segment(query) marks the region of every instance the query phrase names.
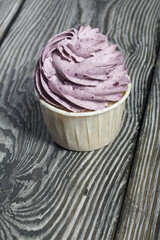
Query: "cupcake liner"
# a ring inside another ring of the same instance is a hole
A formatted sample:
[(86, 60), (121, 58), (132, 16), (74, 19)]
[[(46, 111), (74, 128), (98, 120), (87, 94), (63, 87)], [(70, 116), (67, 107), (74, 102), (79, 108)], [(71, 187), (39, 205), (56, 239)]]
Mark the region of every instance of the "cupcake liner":
[(42, 111), (44, 119), (46, 123), (48, 129), (54, 141), (59, 145), (67, 149), (77, 151), (89, 151), (97, 149), (107, 145), (113, 141), (118, 133), (120, 129), (121, 121), (123, 113), (124, 105), (125, 101), (129, 95), (131, 87), (131, 83), (129, 83), (128, 88), (121, 100), (108, 107), (101, 111), (85, 112), (78, 113), (68, 112), (57, 108), (49, 104), (43, 100), (39, 98)]

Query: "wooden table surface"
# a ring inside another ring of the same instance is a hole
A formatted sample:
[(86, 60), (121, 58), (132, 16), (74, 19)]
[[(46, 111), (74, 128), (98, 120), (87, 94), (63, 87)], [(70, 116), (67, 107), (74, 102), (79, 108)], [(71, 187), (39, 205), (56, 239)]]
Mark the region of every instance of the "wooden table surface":
[[(141, 239), (160, 240), (160, 234), (160, 51), (159, 47), (160, 39), (160, 0), (39, 0), (0, 0), (0, 240), (13, 240), (17, 239), (24, 240), (34, 239), (39, 240), (45, 239), (64, 240), (109, 240), (113, 239), (120, 240)], [(126, 103), (120, 133), (113, 143), (99, 150), (88, 152), (74, 152), (66, 150), (56, 145), (51, 138), (46, 128), (38, 102), (34, 95), (32, 77), (36, 61), (40, 54), (41, 49), (52, 35), (69, 28), (76, 27), (79, 23), (86, 26), (99, 27), (101, 33), (107, 35), (110, 41), (117, 44), (123, 53), (132, 83), (132, 91)]]

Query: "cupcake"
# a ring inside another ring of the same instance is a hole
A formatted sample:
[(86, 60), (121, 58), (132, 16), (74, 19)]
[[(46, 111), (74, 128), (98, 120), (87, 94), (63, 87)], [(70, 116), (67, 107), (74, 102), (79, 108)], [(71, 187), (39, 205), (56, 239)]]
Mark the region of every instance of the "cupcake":
[(100, 148), (112, 142), (116, 136), (120, 128), (121, 120), (125, 101), (129, 94), (131, 86), (130, 80), (127, 75), (127, 69), (123, 61), (122, 53), (116, 49), (118, 45), (110, 45), (106, 36), (100, 33), (98, 29), (93, 29), (89, 26), (85, 27), (79, 25), (77, 29), (72, 28), (54, 36), (50, 39), (42, 50), (40, 58), (37, 62), (34, 74), (34, 80), (36, 92), (39, 99), (42, 111), (47, 127), (55, 142), (66, 149), (80, 151), (88, 151)]

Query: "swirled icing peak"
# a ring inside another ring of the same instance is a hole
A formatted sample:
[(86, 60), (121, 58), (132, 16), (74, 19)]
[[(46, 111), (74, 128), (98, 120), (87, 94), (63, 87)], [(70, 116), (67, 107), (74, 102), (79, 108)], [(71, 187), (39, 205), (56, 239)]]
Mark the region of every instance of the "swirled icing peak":
[(117, 45), (109, 45), (107, 37), (100, 33), (99, 32), (98, 28), (93, 29), (89, 26), (85, 27), (79, 25), (77, 29), (72, 28), (54, 36), (50, 39), (42, 51), (41, 55), (36, 65), (34, 76), (35, 86), (37, 91), (41, 98), (56, 107), (74, 112), (101, 110), (108, 106), (108, 102), (116, 102), (122, 98), (122, 93), (126, 91), (129, 80), (126, 76), (127, 70), (123, 62), (123, 57), (120, 51), (116, 50)]

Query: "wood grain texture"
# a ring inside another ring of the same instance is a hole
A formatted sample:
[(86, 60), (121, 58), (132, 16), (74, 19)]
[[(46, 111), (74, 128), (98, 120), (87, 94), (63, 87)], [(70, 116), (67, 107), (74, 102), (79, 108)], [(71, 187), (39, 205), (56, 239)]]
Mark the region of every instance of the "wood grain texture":
[[(57, 1), (45, 0), (26, 0), (19, 15), (10, 30), (1, 47), (0, 57), (1, 61), (0, 82), (0, 187), (0, 239), (28, 239), (80, 240), (85, 239), (110, 239), (114, 237), (121, 209), (130, 166), (132, 162), (139, 129), (151, 78), (150, 78), (155, 62), (158, 25), (158, 9), (160, 4), (158, 0), (142, 1), (94, 1), (90, 0), (86, 1), (64, 0)], [(100, 31), (109, 36), (109, 40), (117, 44), (124, 55), (132, 82), (132, 93), (127, 101), (122, 123), (122, 127), (118, 136), (112, 144), (102, 149), (92, 152), (74, 152), (65, 150), (57, 146), (52, 140), (46, 129), (38, 103), (34, 95), (32, 79), (35, 64), (41, 49), (52, 35), (67, 28), (76, 26), (80, 23), (85, 25), (89, 24), (93, 27), (100, 27)]]
[(149, 99), (145, 113), (143, 125), (136, 152), (134, 163), (132, 169), (129, 183), (126, 195), (125, 197), (124, 206), (122, 210), (122, 214), (116, 238), (117, 240), (132, 239), (142, 239), (146, 240), (151, 239), (156, 240), (160, 239), (160, 51), (156, 67), (156, 71), (154, 77)]
[(25, 0), (0, 0), (0, 42), (4, 36), (4, 35), (9, 28), (13, 20), (21, 6), (24, 1)]

